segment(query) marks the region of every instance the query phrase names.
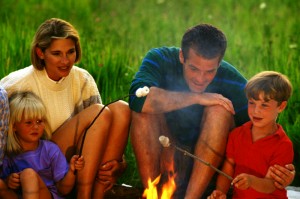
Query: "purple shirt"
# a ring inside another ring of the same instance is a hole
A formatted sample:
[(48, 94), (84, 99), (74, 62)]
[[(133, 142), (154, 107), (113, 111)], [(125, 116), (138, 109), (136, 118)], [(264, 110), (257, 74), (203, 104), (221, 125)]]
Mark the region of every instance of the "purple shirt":
[(55, 183), (59, 181), (64, 177), (68, 170), (68, 164), (65, 157), (57, 145), (53, 142), (44, 140), (40, 140), (39, 145), (37, 149), (33, 151), (29, 151), (18, 155), (12, 158), (4, 157), (3, 164), (3, 172), (1, 176), (2, 178), (6, 178), (12, 173), (20, 172), (26, 168), (31, 168), (35, 170), (40, 176), (52, 194), (54, 199), (59, 199), (63, 198), (58, 193), (56, 188)]

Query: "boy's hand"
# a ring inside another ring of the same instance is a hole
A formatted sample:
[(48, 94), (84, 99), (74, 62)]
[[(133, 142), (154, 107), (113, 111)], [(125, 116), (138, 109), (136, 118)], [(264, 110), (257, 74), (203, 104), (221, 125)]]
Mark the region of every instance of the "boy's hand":
[(18, 173), (11, 173), (13, 174), (9, 175), (7, 182), (8, 187), (11, 189), (18, 189), (20, 186), (20, 174)]
[(252, 180), (251, 179), (251, 175), (250, 175), (243, 173), (235, 177), (232, 182), (236, 188), (243, 190), (244, 190), (248, 189), (251, 185)]
[(214, 190), (212, 193), (207, 199), (226, 199), (226, 193), (225, 195), (222, 191), (218, 190)]

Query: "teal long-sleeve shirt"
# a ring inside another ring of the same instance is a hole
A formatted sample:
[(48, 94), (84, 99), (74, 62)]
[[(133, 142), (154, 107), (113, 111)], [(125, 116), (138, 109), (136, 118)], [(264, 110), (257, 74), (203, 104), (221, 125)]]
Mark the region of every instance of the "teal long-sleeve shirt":
[[(183, 67), (179, 59), (179, 48), (175, 47), (162, 47), (160, 48), (154, 48), (149, 51), (144, 58), (141, 65), (132, 82), (129, 93), (134, 93), (139, 88), (146, 86), (150, 87), (155, 86), (166, 90), (175, 91), (190, 92), (183, 75)], [(249, 120), (247, 112), (247, 99), (245, 95), (244, 90), (247, 80), (237, 69), (226, 61), (222, 61), (215, 77), (205, 90), (205, 92), (218, 93), (231, 100), (233, 104), (236, 113), (234, 116), (236, 125), (239, 126)], [(202, 116), (203, 106), (199, 105), (194, 105), (175, 111), (166, 114), (167, 121), (175, 133), (180, 135), (182, 131), (198, 131), (200, 122)], [(129, 103), (131, 109), (137, 112), (141, 112), (146, 97), (139, 98), (135, 96), (130, 96)]]

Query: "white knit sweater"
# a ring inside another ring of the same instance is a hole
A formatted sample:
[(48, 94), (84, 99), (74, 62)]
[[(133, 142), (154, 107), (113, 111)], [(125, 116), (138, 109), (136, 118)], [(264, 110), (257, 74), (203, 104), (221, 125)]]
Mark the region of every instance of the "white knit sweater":
[(57, 82), (50, 79), (45, 70), (40, 71), (35, 69), (32, 65), (11, 73), (7, 76), (1, 79), (0, 83), (6, 90), (9, 96), (14, 92), (19, 91), (32, 91), (42, 99), (47, 109), (50, 127), (53, 132), (72, 116), (92, 104), (101, 103), (101, 98), (96, 84), (92, 76), (85, 70), (75, 66), (74, 65), (69, 75)]

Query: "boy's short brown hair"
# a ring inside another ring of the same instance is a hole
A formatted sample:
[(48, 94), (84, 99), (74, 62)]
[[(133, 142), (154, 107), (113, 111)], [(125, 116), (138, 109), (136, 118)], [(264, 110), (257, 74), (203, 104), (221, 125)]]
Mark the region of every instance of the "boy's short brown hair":
[(264, 94), (264, 100), (267, 101), (272, 100), (270, 99), (277, 101), (279, 105), (280, 104), (284, 101), (288, 101), (292, 93), (292, 85), (287, 76), (275, 71), (263, 71), (253, 76), (248, 82), (245, 88), (245, 92), (248, 99), (254, 98), (252, 99), (258, 100), (260, 94)]

